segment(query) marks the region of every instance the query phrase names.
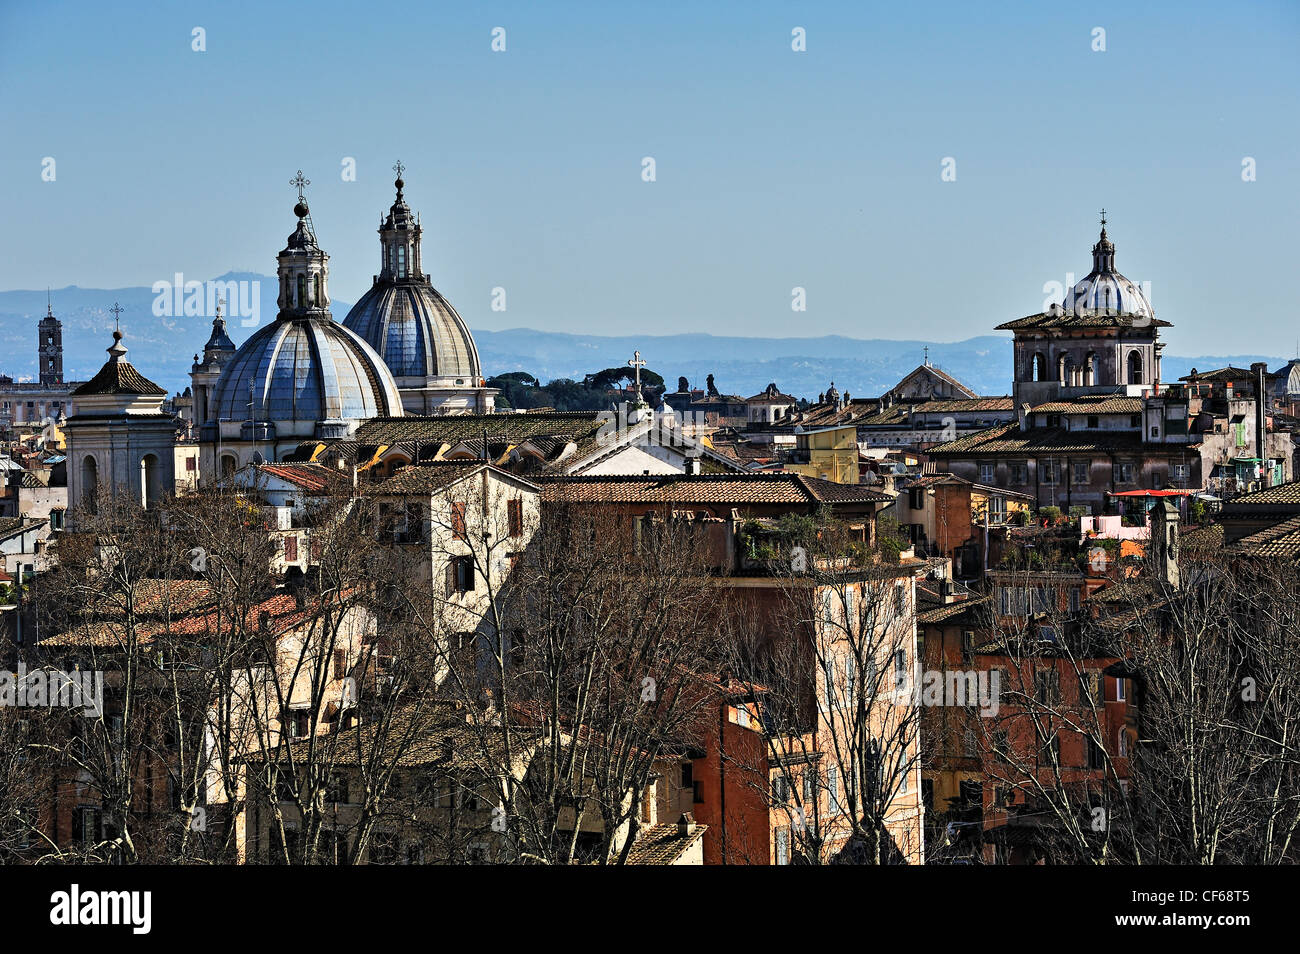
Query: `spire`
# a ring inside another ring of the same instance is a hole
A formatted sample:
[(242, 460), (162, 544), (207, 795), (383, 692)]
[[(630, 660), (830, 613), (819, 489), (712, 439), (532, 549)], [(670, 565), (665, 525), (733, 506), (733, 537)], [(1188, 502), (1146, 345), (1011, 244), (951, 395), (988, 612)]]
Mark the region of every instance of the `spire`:
[[(296, 230), (288, 237), (286, 247), (278, 256), (279, 318), (290, 318), (310, 316), (328, 317), (327, 261), (329, 257), (319, 248), (304, 191), (310, 181), (299, 171), (288, 183), (297, 188), (298, 200), (292, 209), (298, 220)], [(214, 320), (214, 337), (218, 326)], [(224, 337), (224, 318), (221, 323)]]
[(422, 229), (417, 218), (413, 217), (403, 193), (405, 183), (402, 177), (406, 167), (399, 160), (392, 167), (397, 176), (394, 182), (396, 195), (386, 218), (382, 221), (379, 231), (381, 242), (381, 269), (376, 281), (423, 281), (420, 247)]
[(1108, 238), (1106, 230), (1106, 215), (1104, 207), (1101, 211), (1101, 229), (1098, 241), (1093, 248), (1093, 257), (1094, 261), (1093, 272), (1097, 273), (1114, 271), (1114, 258), (1115, 246)]

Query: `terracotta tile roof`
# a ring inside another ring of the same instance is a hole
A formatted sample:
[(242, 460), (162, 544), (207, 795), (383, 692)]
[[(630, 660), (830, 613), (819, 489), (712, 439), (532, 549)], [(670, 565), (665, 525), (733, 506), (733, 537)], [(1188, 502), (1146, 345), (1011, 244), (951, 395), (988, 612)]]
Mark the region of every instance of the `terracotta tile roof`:
[(1231, 550), (1253, 557), (1279, 557), (1291, 559), (1300, 558), (1300, 515), (1285, 520), (1278, 524), (1242, 538), (1232, 545)]
[(1192, 454), (1196, 445), (1145, 443), (1140, 434), (1120, 432), (1074, 431), (1061, 428), (1037, 428), (1022, 432), (1017, 422), (983, 430), (931, 448), (926, 453), (932, 456), (956, 456), (990, 454), (1006, 455), (1019, 454), (1023, 455), (1119, 451), (1139, 452), (1157, 455), (1176, 455), (1181, 452)]
[(652, 826), (640, 832), (627, 857), (627, 865), (673, 865), (692, 846), (702, 838), (708, 826), (695, 824), (689, 834), (682, 835), (677, 822)]
[(315, 463), (277, 463), (257, 465), (256, 471), (288, 482), (301, 489), (321, 493), (351, 491), (350, 478), (337, 470)]
[(1274, 505), (1278, 504), (1289, 505), (1300, 504), (1300, 480), (1287, 483), (1234, 497), (1225, 502), (1225, 509), (1243, 506), (1262, 505)]
[(862, 485), (837, 484), (823, 479), (790, 473), (754, 474), (597, 476), (587, 477), (546, 477), (539, 480), (545, 502), (649, 503), (658, 504), (716, 504), (738, 506), (761, 504), (873, 503), (891, 501), (892, 496)]
[(1088, 395), (1065, 401), (1048, 402), (1031, 408), (1030, 413), (1093, 414), (1137, 414), (1143, 411), (1143, 403), (1141, 398), (1116, 395)]
[[(391, 477), (366, 488), (365, 494), (372, 496), (379, 495), (415, 494), (424, 495), (433, 494), (485, 469), (490, 469), (507, 476), (515, 482), (523, 479), (480, 460), (453, 460), (449, 461), (428, 462), (404, 467)], [(531, 486), (537, 486), (525, 480)]]
[[(1194, 381), (1229, 381), (1242, 380), (1248, 383), (1255, 381), (1254, 373), (1250, 370), (1230, 366), (1203, 372), (1199, 371), (1194, 375), (1190, 374), (1180, 377), (1180, 381), (1189, 382)], [(1285, 376), (1280, 373), (1266, 371), (1265, 376), (1266, 380), (1271, 380)]]
[(942, 605), (938, 605), (916, 613), (917, 624), (936, 624), (941, 623), (954, 624), (965, 621), (978, 622), (986, 616), (986, 609), (991, 603), (990, 597), (980, 597)]
[(1223, 524), (1215, 523), (1203, 526), (1190, 528), (1181, 534), (1181, 540), (1185, 548), (1194, 549), (1211, 549), (1215, 550), (1223, 548), (1225, 536)]
[(543, 412), (501, 413), (478, 415), (446, 415), (427, 417), (396, 417), (371, 419), (360, 426), (353, 437), (360, 444), (374, 445), (412, 442), (421, 444), (442, 443), (454, 446), (462, 442), (481, 441), (486, 429), (489, 440), (513, 444), (536, 438), (554, 439), (564, 437), (583, 447), (596, 448), (596, 435), (605, 422), (597, 411), (575, 411), (571, 412)]
[(144, 377), (127, 360), (108, 361), (92, 379), (71, 391), (72, 396), (122, 394), (153, 395), (167, 395), (166, 390)]
[[(1053, 314), (1039, 313), (997, 325), (996, 330), (1027, 330), (1050, 329), (1054, 330), (1104, 327), (1127, 328), (1133, 327), (1133, 315), (1121, 315), (1116, 312), (1098, 309), (1090, 313), (1076, 315), (1071, 312), (1062, 312)], [(1173, 327), (1169, 322), (1154, 318), (1147, 320), (1150, 327)]]
[[(408, 706), (394, 713), (383, 739), (378, 735), (384, 726), (378, 721), (365, 722), (357, 726), (309, 739), (299, 739), (271, 750), (272, 759), (305, 761), (311, 747), (329, 746), (330, 764), (357, 766), (379, 747), (391, 752), (401, 751), (392, 763), (402, 767), (428, 769), (463, 777), (471, 775), (486, 777), (503, 762), (504, 748), (499, 731), (489, 724), (473, 725), (466, 721), (465, 714), (447, 703), (436, 703), (431, 707)], [(535, 739), (535, 730), (514, 725), (512, 731), (514, 745)], [(248, 762), (265, 761), (265, 751), (248, 754)]]
[[(229, 629), (233, 619), (231, 607), (220, 606), (207, 582), (202, 580), (147, 580), (138, 584), (133, 593), (134, 631), (137, 643), (147, 645), (160, 635), (197, 636)], [(126, 637), (124, 610), (119, 596), (101, 602), (83, 611), (84, 620), (64, 631), (44, 638), (38, 645), (49, 647), (118, 648)], [(270, 632), (287, 632), (312, 618), (313, 606), (299, 610), (293, 594), (278, 592), (250, 607), (242, 623), (248, 631), (259, 627), (264, 612)]]

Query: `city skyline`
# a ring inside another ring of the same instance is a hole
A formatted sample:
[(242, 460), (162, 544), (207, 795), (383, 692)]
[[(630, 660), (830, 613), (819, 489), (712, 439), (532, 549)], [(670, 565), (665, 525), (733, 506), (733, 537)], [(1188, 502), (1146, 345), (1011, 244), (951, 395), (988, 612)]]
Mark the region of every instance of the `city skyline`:
[[(1107, 208), (1118, 269), (1147, 287), (1179, 353), (1295, 353), (1287, 276), (1300, 202), (1287, 186), (1299, 169), (1295, 124), (1280, 123), (1300, 72), (1288, 51), (1298, 14), (1286, 4), (1260, 5), (1250, 19), (1202, 5), (1173, 20), (1169, 4), (1135, 14), (1105, 3), (1077, 16), (1020, 8), (978, 17), (944, 5), (927, 22), (905, 12), (826, 4), (795, 11), (760, 4), (741, 24), (718, 12), (672, 9), (646, 23), (580, 6), (545, 13), (510, 4), (484, 11), (410, 8), (369, 24), (328, 3), (309, 21), (272, 8), (250, 29), (247, 11), (171, 5), (127, 25), (92, 7), (70, 3), (49, 12), (0, 11), (0, 87), (12, 143), (0, 160), (5, 218), (27, 224), (0, 245), (0, 289), (150, 285), (180, 272), (203, 281), (233, 270), (267, 274), (291, 220), (291, 175), (302, 167), (336, 297), (355, 302), (378, 270), (374, 225), (392, 198), (392, 163), (405, 163), (408, 199), (425, 226), (425, 270), (476, 330), (527, 327), (559, 332), (782, 336), (818, 334), (955, 341), (1042, 308), (1050, 286), (1085, 275), (1101, 207)], [(381, 73), (351, 67), (386, 54), (394, 21), (416, 49), (426, 37), (434, 50)], [(1223, 329), (1251, 320), (1247, 348), (1225, 346)], [(59, 71), (41, 65), (51, 47), (61, 48)], [(303, 94), (301, 72), (316, 70), (320, 83)], [(807, 311), (792, 311), (794, 288), (805, 289)], [(492, 310), (494, 289), (505, 289), (506, 310)], [(655, 181), (643, 180), (644, 158), (654, 158)], [(491, 49), (499, 25), (506, 49)]]

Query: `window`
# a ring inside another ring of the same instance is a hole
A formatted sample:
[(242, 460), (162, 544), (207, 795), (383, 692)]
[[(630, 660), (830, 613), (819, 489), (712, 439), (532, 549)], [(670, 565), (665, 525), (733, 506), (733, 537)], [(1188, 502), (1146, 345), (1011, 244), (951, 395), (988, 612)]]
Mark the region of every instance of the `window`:
[(476, 577), (473, 557), (464, 556), (451, 559), (448, 563), (447, 570), (446, 590), (448, 596), (473, 592), (476, 587)]
[(348, 803), (348, 777), (339, 771), (331, 774), (326, 787), (326, 801), (333, 803)]
[(1142, 425), (1141, 416), (1140, 414), (1132, 414), (1130, 417), (1130, 427), (1136, 429), (1140, 429)]
[(896, 688), (901, 691), (905, 689), (907, 685), (907, 667), (906, 654), (904, 650), (899, 650), (894, 653), (894, 664)]
[(523, 532), (523, 523), (522, 500), (517, 498), (507, 501), (507, 512), (508, 518), (509, 534), (513, 539), (522, 536)]
[(1120, 727), (1118, 735), (1118, 740), (1117, 755), (1121, 758), (1128, 758), (1128, 736), (1126, 728)]
[(1123, 678), (1116, 678), (1116, 701), (1122, 702), (1126, 701), (1127, 693), (1127, 680)]
[(1059, 702), (1059, 672), (1055, 669), (1038, 670), (1035, 674), (1035, 698), (1040, 704), (1051, 705)]
[(1130, 462), (1120, 462), (1117, 466), (1118, 471), (1117, 476), (1117, 482), (1122, 483), (1132, 483), (1134, 478), (1134, 464)]
[(346, 677), (348, 672), (348, 654), (346, 648), (336, 648), (333, 653), (333, 679), (341, 679)]
[(804, 772), (802, 778), (802, 800), (804, 805), (808, 806), (814, 803), (818, 777), (817, 768), (809, 766)]
[(197, 460), (193, 457), (188, 457), (185, 462), (186, 464), (186, 471), (191, 472), (195, 471)]
[(296, 284), (297, 292), (297, 307), (302, 308), (307, 305), (306, 296), (306, 279), (304, 275), (298, 275)]
[(467, 542), (466, 511), (466, 505), (464, 501), (456, 501), (452, 503), (451, 521), (451, 525), (454, 535), (459, 539)]
[(1086, 737), (1087, 759), (1087, 768), (1095, 770), (1104, 768), (1105, 762), (1104, 751), (1093, 736), (1089, 735)]
[(284, 538), (284, 560), (287, 562), (296, 562), (298, 558), (298, 539), (296, 535), (289, 535)]
[(1150, 429), (1150, 436), (1153, 438), (1159, 438), (1159, 427), (1154, 425)]
[(1014, 485), (1025, 485), (1028, 481), (1028, 466), (1026, 461), (1012, 461), (1010, 464), (1010, 482)]
[(789, 865), (789, 845), (790, 831), (789, 826), (781, 826), (776, 831), (775, 857), (777, 865)]
[(1059, 462), (1055, 459), (1049, 458), (1041, 461), (1039, 467), (1042, 482), (1046, 484), (1053, 484), (1057, 483), (1059, 475)]
[(962, 660), (965, 662), (970, 662), (974, 656), (975, 635), (975, 631), (971, 630), (964, 630), (961, 635), (961, 646)]
[(773, 778), (772, 785), (773, 793), (772, 797), (775, 805), (783, 805), (788, 803), (790, 799), (790, 791), (787, 778), (782, 774)]
[(1173, 463), (1171, 467), (1171, 479), (1175, 484), (1184, 485), (1188, 478), (1189, 468), (1186, 463)]
[(292, 739), (298, 739), (306, 737), (310, 730), (310, 710), (298, 708), (289, 711), (284, 721), (287, 734)]
[(1076, 461), (1072, 463), (1072, 479), (1074, 484), (1078, 485), (1088, 483), (1089, 477), (1090, 463), (1086, 461)]
[(977, 738), (973, 729), (967, 729), (964, 734), (963, 741), (963, 756), (966, 758), (978, 758)]
[(979, 465), (979, 472), (980, 482), (987, 484), (992, 484), (995, 479), (995, 472), (996, 466), (994, 462), (985, 462), (981, 461)]
[(838, 767), (834, 766), (829, 766), (826, 774), (827, 782), (827, 787), (830, 811), (838, 814), (841, 810), (841, 806), (839, 788), (839, 778)]
[(1099, 428), (1099, 417), (1096, 415), (1089, 415), (1087, 418), (1087, 425), (1088, 429), (1095, 430)]
[(85, 848), (89, 848), (102, 841), (103, 823), (103, 814), (101, 809), (94, 807), (84, 807), (79, 810), (77, 835)]
[(397, 269), (398, 277), (402, 278), (406, 276), (406, 248), (403, 244), (397, 247)]

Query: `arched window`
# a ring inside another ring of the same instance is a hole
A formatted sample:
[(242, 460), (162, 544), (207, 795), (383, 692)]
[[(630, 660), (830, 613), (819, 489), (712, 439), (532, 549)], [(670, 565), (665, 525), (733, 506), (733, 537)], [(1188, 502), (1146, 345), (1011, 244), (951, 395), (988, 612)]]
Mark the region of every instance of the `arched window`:
[(1047, 361), (1045, 355), (1040, 352), (1034, 355), (1032, 361), (1032, 380), (1036, 382), (1047, 381)]
[(1128, 383), (1133, 384), (1139, 384), (1143, 383), (1143, 362), (1141, 353), (1136, 349), (1131, 351), (1128, 357)]
[(297, 277), (297, 305), (299, 308), (306, 307), (307, 303), (306, 298), (306, 277), (300, 273)]
[(1096, 385), (1096, 355), (1094, 351), (1089, 351), (1086, 357), (1084, 373), (1084, 384), (1088, 386)]
[(232, 476), (236, 469), (236, 459), (234, 455), (226, 454), (221, 457), (220, 473), (223, 478)]
[(92, 456), (86, 456), (82, 461), (82, 497), (81, 504), (90, 512), (94, 513), (98, 492), (97, 460)]
[(141, 506), (147, 508), (156, 506), (161, 498), (161, 489), (158, 457), (152, 454), (147, 454), (141, 460), (140, 468), (141, 472)]
[(402, 278), (406, 276), (406, 248), (404, 244), (397, 247), (397, 277)]
[(323, 305), (323, 287), (322, 276), (319, 272), (314, 277), (314, 299), (317, 306)]
[(1071, 383), (1069, 377), (1071, 369), (1071, 363), (1068, 355), (1062, 354), (1058, 360), (1058, 382), (1062, 385), (1068, 385)]

